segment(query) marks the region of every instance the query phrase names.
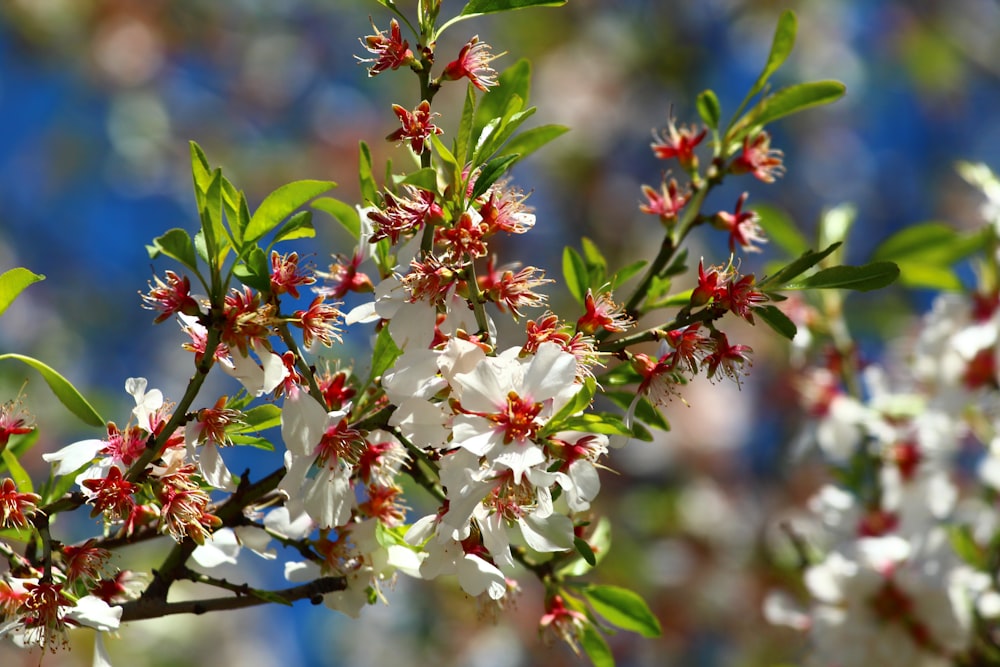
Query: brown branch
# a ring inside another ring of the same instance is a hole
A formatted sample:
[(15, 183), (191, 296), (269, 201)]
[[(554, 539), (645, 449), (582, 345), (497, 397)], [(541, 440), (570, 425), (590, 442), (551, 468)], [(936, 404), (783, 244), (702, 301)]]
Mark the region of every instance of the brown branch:
[(167, 602), (162, 599), (145, 597), (122, 604), (122, 622), (144, 620), (185, 613), (202, 614), (207, 612), (239, 609), (282, 601), (291, 602), (303, 599), (308, 599), (315, 604), (319, 604), (325, 594), (345, 590), (347, 585), (345, 577), (322, 577), (306, 584), (275, 591), (257, 591), (250, 589), (243, 595), (187, 601)]

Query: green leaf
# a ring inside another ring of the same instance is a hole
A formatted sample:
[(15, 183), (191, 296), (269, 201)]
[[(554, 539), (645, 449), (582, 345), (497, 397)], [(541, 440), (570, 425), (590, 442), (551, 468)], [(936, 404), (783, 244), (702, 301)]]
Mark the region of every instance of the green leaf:
[(403, 352), (396, 344), (389, 332), (389, 327), (387, 326), (382, 328), (377, 337), (374, 347), (372, 358), (372, 362), (371, 379), (378, 377), (388, 369)]
[(842, 245), (839, 241), (820, 251), (807, 250), (799, 257), (788, 264), (772, 275), (759, 282), (758, 287), (762, 288), (773, 285), (780, 286), (792, 280), (820, 262), (835, 251)]
[(153, 240), (153, 246), (146, 246), (150, 259), (155, 259), (162, 254), (174, 259), (193, 271), (197, 271), (197, 258), (193, 242), (188, 232), (179, 228), (169, 230), (159, 237)]
[[(597, 522), (587, 541), (596, 563), (599, 564), (609, 552), (611, 547), (611, 521), (606, 517), (601, 517)], [(559, 575), (572, 577), (581, 576), (594, 567), (582, 558), (575, 558), (569, 563), (558, 570)]]
[(586, 409), (591, 405), (597, 386), (593, 378), (588, 378), (581, 389), (553, 415), (539, 433), (539, 437), (542, 438), (565, 428), (565, 420)]
[(594, 628), (592, 624), (588, 623), (584, 625), (580, 638), (581, 647), (587, 655), (595, 667), (614, 667), (615, 663), (613, 655), (606, 641), (600, 633)]
[(498, 155), (518, 154), (522, 159), (570, 130), (569, 128), (561, 125), (549, 124), (526, 130), (514, 137), (498, 150)]
[(372, 158), (370, 149), (364, 141), (359, 142), (359, 170), (360, 192), (365, 202), (369, 204), (375, 204), (377, 201), (377, 187), (374, 179)]
[(246, 199), (243, 193), (237, 190), (229, 180), (223, 177), (220, 182), (221, 187), (222, 201), (224, 211), (229, 224), (230, 231), (235, 247), (239, 248), (243, 247), (243, 240), (245, 231), (250, 219)]
[(578, 536), (574, 538), (574, 546), (576, 550), (581, 556), (587, 564), (593, 567), (597, 564), (595, 553), (587, 541)]
[(753, 312), (755, 316), (761, 319), (775, 331), (791, 341), (795, 336), (797, 332), (797, 327), (782, 311), (773, 305), (767, 304), (762, 306), (755, 308)]
[(963, 284), (956, 272), (946, 267), (925, 263), (918, 260), (898, 260), (894, 262), (900, 268), (900, 285), (912, 288), (920, 288), (947, 291), (958, 291), (963, 288)]
[(470, 0), (463, 9), (459, 16), (471, 17), (486, 14), (532, 7), (553, 7), (565, 5), (566, 0)]
[(696, 102), (697, 109), (700, 116), (705, 125), (714, 130), (718, 129), (721, 116), (721, 107), (718, 99), (715, 93), (711, 90), (704, 90), (698, 96)]
[(610, 435), (620, 435), (631, 436), (635, 433), (616, 415), (609, 413), (603, 412), (599, 413), (588, 413), (572, 417), (563, 422), (562, 429), (572, 431)]
[(515, 97), (519, 99), (517, 111), (521, 110), (529, 102), (532, 68), (529, 60), (523, 58), (501, 72), (498, 78), (498, 85), (481, 98), (475, 112), (471, 136), (479, 136), (483, 128), (493, 120), (502, 117), (511, 105), (511, 100)]
[(233, 275), (243, 284), (265, 293), (269, 293), (271, 288), (270, 275), (270, 264), (267, 256), (261, 248), (254, 246), (250, 251), (245, 259), (233, 268)]
[(435, 169), (427, 167), (398, 178), (395, 182), (397, 185), (402, 184), (408, 184), (433, 193), (437, 193), (438, 189), (438, 184), (437, 179), (438, 175)]
[(104, 427), (106, 422), (72, 384), (56, 371), (44, 363), (31, 357), (14, 353), (0, 355), (0, 360), (11, 359), (20, 361), (30, 366), (39, 372), (60, 402), (76, 416), (85, 423), (96, 427)]
[(30, 476), (20, 463), (16, 455), (8, 449), (4, 449), (0, 454), (5, 465), (19, 492), (24, 493), (34, 493), (34, 488)]
[(245, 238), (246, 242), (256, 241), (274, 229), (291, 214), (306, 203), (333, 188), (337, 185), (330, 181), (308, 180), (299, 180), (282, 186), (267, 196), (261, 204), (254, 212), (246, 229)]
[(274, 451), (274, 444), (268, 439), (261, 436), (238, 433), (229, 436), (233, 444), (237, 446), (247, 446), (268, 451)]
[(822, 270), (795, 283), (786, 285), (784, 289), (794, 290), (809, 289), (850, 289), (860, 291), (869, 291), (882, 288), (894, 282), (898, 277), (900, 272), (898, 267), (890, 262), (874, 262), (861, 266), (841, 265)]
[(872, 261), (910, 261), (944, 267), (949, 266), (969, 255), (985, 248), (988, 235), (981, 232), (970, 234), (961, 234), (948, 225), (940, 222), (927, 222), (907, 227), (889, 237), (876, 248), (872, 256)]
[(20, 267), (15, 267), (3, 273), (0, 277), (0, 314), (2, 314), (25, 288), (34, 283), (45, 279), (44, 275), (36, 274), (26, 268)]
[(251, 430), (260, 431), (275, 427), (280, 426), (281, 409), (277, 406), (273, 404), (263, 404), (250, 409), (243, 414), (243, 424), (238, 427), (235, 432), (243, 432)]
[(645, 637), (657, 637), (663, 633), (658, 620), (641, 597), (633, 591), (621, 587), (606, 585), (592, 585), (583, 589), (583, 594), (594, 610), (615, 626), (630, 631), (638, 633)]
[(759, 223), (772, 241), (791, 256), (795, 257), (808, 251), (809, 243), (796, 225), (787, 214), (774, 207), (763, 205), (754, 205), (753, 210), (757, 213)]
[(788, 57), (794, 45), (797, 29), (797, 22), (795, 14), (787, 9), (780, 17), (774, 35), (770, 52), (764, 68), (748, 95), (751, 97), (762, 90), (773, 73), (778, 70)]
[(638, 260), (618, 270), (611, 278), (612, 287), (615, 288), (625, 283), (644, 269), (648, 263), (646, 260)]
[(339, 222), (355, 241), (360, 239), (360, 220), (358, 210), (353, 206), (337, 199), (330, 197), (325, 197), (314, 200), (311, 204), (313, 208), (326, 212)]
[(843, 83), (836, 81), (818, 81), (799, 84), (780, 89), (757, 104), (747, 117), (748, 126), (763, 126), (778, 119), (809, 108), (834, 102), (845, 94), (846, 88)]
[(487, 189), (501, 177), (511, 164), (520, 157), (517, 155), (506, 155), (504, 156), (496, 157), (485, 164), (476, 179), (472, 194), (472, 199), (475, 199), (485, 193)]
[(598, 284), (603, 284), (607, 269), (607, 262), (597, 245), (592, 240), (587, 237), (581, 237), (581, 248), (583, 251), (583, 256), (588, 266), (589, 280), (591, 286)]
[(290, 240), (304, 238), (311, 238), (315, 237), (315, 231), (312, 220), (312, 213), (309, 211), (300, 211), (289, 218), (278, 230), (274, 238), (274, 243)]
[(563, 250), (562, 266), (564, 281), (571, 294), (580, 304), (584, 303), (586, 293), (589, 287), (589, 278), (586, 264), (578, 252), (567, 245)]
[(988, 569), (988, 557), (983, 548), (976, 541), (969, 525), (953, 525), (948, 528), (948, 536), (953, 550), (960, 558), (975, 569), (983, 571)]
[(455, 140), (455, 153), (464, 156), (466, 162), (471, 161), (472, 148), (471, 139), (475, 117), (475, 88), (470, 82), (467, 88), (467, 92), (459, 127)]
[[(515, 130), (536, 112), (536, 108), (532, 107), (523, 111), (509, 112), (499, 119), (497, 125), (488, 124), (476, 145), (473, 155), (472, 163), (474, 167), (482, 163), (485, 159), (495, 155), (513, 134)], [(512, 104), (515, 108), (520, 106), (520, 98), (514, 96)], [(509, 156), (513, 155), (511, 151), (503, 150), (503, 156)]]

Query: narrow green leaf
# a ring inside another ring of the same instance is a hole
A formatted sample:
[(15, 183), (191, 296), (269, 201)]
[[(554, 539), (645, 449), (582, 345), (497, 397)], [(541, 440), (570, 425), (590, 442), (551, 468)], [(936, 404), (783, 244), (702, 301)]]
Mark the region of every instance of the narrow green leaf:
[(0, 314), (6, 311), (9, 306), (19, 295), (25, 288), (34, 283), (45, 279), (44, 275), (36, 274), (26, 268), (20, 267), (15, 267), (3, 273), (0, 277)]
[(781, 335), (790, 340), (794, 338), (797, 332), (797, 327), (782, 311), (769, 303), (754, 309), (754, 315), (763, 321), (774, 330)]
[(614, 667), (616, 662), (606, 641), (600, 633), (596, 630), (592, 624), (586, 623), (583, 628), (580, 639), (580, 643), (582, 648), (595, 667)]
[(227, 179), (223, 177), (220, 184), (221, 190), (223, 209), (229, 224), (229, 230), (235, 247), (242, 248), (244, 234), (250, 217), (241, 215), (241, 209), (245, 204), (245, 196)]
[(754, 205), (753, 210), (757, 213), (759, 223), (773, 242), (793, 257), (801, 255), (809, 250), (809, 243), (796, 225), (786, 213), (774, 207), (765, 205)]
[(820, 262), (839, 248), (842, 243), (836, 242), (821, 251), (808, 250), (774, 274), (759, 282), (757, 287), (780, 286), (789, 282)]
[(953, 550), (960, 558), (975, 569), (983, 571), (988, 569), (989, 560), (985, 551), (976, 541), (971, 528), (967, 525), (951, 525), (948, 530), (948, 536)]
[(388, 325), (379, 332), (373, 349), (371, 379), (378, 377), (389, 368), (402, 353), (402, 351), (396, 344), (390, 335)]
[[(496, 154), (513, 134), (515, 130), (536, 112), (536, 108), (532, 107), (525, 110), (507, 114), (500, 120), (499, 127), (483, 141), (477, 143), (476, 151), (474, 151), (473, 163), (474, 167), (487, 158)], [(506, 151), (502, 153), (506, 156), (511, 155), (511, 151)]]
[[(606, 517), (601, 517), (591, 532), (587, 541), (595, 558), (598, 565), (610, 551), (611, 545), (611, 521)], [(572, 561), (558, 570), (559, 575), (572, 577), (581, 576), (593, 567), (581, 557)]]
[(233, 444), (239, 446), (247, 446), (267, 451), (275, 451), (274, 444), (268, 439), (261, 436), (238, 433), (229, 436)]
[(254, 246), (241, 263), (237, 264), (233, 269), (233, 275), (243, 284), (268, 294), (271, 288), (270, 277), (270, 264), (267, 256), (261, 248)]
[(273, 230), (290, 215), (303, 205), (334, 188), (336, 184), (330, 181), (308, 180), (299, 180), (282, 186), (267, 196), (261, 204), (254, 212), (247, 227), (244, 240), (249, 243), (257, 240)]
[(941, 266), (949, 266), (973, 253), (985, 248), (988, 235), (980, 232), (972, 234), (961, 234), (950, 226), (940, 222), (927, 222), (908, 226), (892, 235), (877, 247), (872, 256), (872, 261), (913, 261)]
[(786, 285), (784, 289), (794, 290), (807, 289), (850, 289), (860, 291), (870, 291), (884, 287), (895, 281), (899, 275), (899, 268), (891, 262), (875, 262), (861, 266), (844, 265), (827, 268), (792, 284)]
[(900, 268), (900, 284), (906, 287), (938, 290), (945, 291), (960, 291), (963, 287), (963, 283), (955, 271), (949, 268), (916, 260), (897, 260), (893, 262)]
[(593, 550), (587, 541), (578, 536), (574, 538), (574, 546), (576, 550), (581, 556), (587, 564), (593, 567), (597, 564), (596, 558)]
[(263, 404), (254, 407), (244, 413), (243, 418), (243, 424), (234, 432), (243, 432), (249, 430), (253, 430), (260, 431), (275, 427), (280, 426), (281, 409), (277, 406), (273, 404)]
[(359, 181), (361, 195), (367, 204), (375, 204), (377, 201), (377, 189), (373, 174), (373, 166), (371, 152), (369, 146), (363, 140), (359, 144)]
[(467, 92), (459, 127), (455, 140), (455, 153), (464, 156), (466, 162), (471, 161), (472, 149), (471, 138), (473, 131), (473, 126), (475, 118), (476, 99), (475, 98), (475, 87), (470, 83), (467, 87)]
[(315, 238), (315, 231), (312, 220), (312, 213), (309, 211), (299, 211), (286, 220), (279, 228), (274, 237), (274, 243), (290, 240), (304, 238)]
[(780, 17), (774, 35), (770, 52), (764, 68), (748, 95), (754, 96), (763, 89), (770, 77), (786, 60), (794, 45), (797, 29), (797, 22), (795, 14), (787, 9)]
[(485, 164), (476, 179), (472, 194), (472, 199), (475, 199), (485, 193), (489, 187), (499, 179), (504, 174), (511, 164), (520, 157), (517, 155), (505, 155), (493, 159)]
[(583, 589), (584, 596), (594, 609), (609, 622), (617, 627), (640, 634), (645, 637), (657, 637), (663, 633), (658, 620), (641, 597), (633, 591), (621, 587), (606, 585), (592, 585)]
[(721, 107), (718, 99), (715, 93), (711, 90), (704, 90), (697, 96), (696, 105), (699, 114), (705, 125), (714, 130), (718, 128), (721, 116)]
[(409, 184), (430, 192), (438, 193), (437, 171), (435, 169), (428, 167), (394, 179), (394, 181), (397, 185), (402, 184)]
[(583, 251), (583, 256), (588, 266), (588, 270), (590, 274), (590, 285), (603, 284), (607, 268), (607, 261), (596, 244), (592, 240), (587, 237), (581, 237), (581, 248)]
[(510, 139), (505, 145), (498, 150), (497, 155), (519, 154), (522, 159), (557, 138), (568, 132), (570, 128), (560, 125), (548, 124), (526, 130)]
[(620, 269), (611, 278), (612, 286), (616, 288), (625, 283), (640, 272), (647, 266), (648, 262), (645, 260), (638, 260)]
[(151, 260), (162, 254), (174, 259), (193, 271), (197, 271), (197, 258), (193, 242), (188, 232), (179, 228), (169, 230), (159, 237), (153, 240), (153, 246), (146, 246)]
[(585, 262), (578, 252), (568, 246), (564, 248), (562, 260), (562, 266), (564, 281), (572, 296), (582, 305), (589, 285), (587, 268)]
[(844, 84), (838, 81), (818, 81), (793, 85), (779, 90), (762, 100), (748, 115), (748, 126), (762, 126), (789, 115), (812, 107), (831, 103), (843, 96), (846, 91)]
[(360, 234), (360, 222), (358, 210), (353, 206), (337, 199), (330, 197), (325, 197), (314, 200), (311, 204), (313, 208), (326, 212), (339, 222), (351, 236), (354, 240), (359, 240)]
[(197, 207), (200, 211), (205, 205), (205, 199), (204, 194), (208, 188), (213, 176), (207, 157), (204, 152), (197, 143), (191, 140), (190, 145), (192, 175)]
[(512, 98), (517, 97), (519, 106), (516, 110), (520, 111), (528, 103), (530, 94), (532, 68), (529, 60), (522, 58), (502, 71), (498, 78), (498, 85), (481, 98), (475, 112), (471, 136), (479, 136), (482, 130), (491, 120), (502, 117), (510, 107)]
[(601, 412), (599, 413), (588, 413), (569, 418), (563, 424), (563, 430), (597, 433), (608, 435), (622, 435), (629, 436), (634, 434), (619, 416), (608, 413)]
[(19, 492), (24, 493), (34, 493), (34, 488), (30, 476), (20, 463), (16, 455), (8, 449), (4, 449), (0, 454), (2, 457), (3, 462), (6, 466), (11, 478), (15, 483)]
[(532, 7), (551, 7), (562, 6), (567, 0), (470, 0), (459, 15), (468, 17), (486, 14)]
[(97, 427), (104, 427), (106, 422), (72, 384), (56, 371), (44, 363), (31, 357), (14, 353), (0, 355), (0, 360), (11, 359), (20, 361), (30, 366), (39, 372), (60, 402), (76, 416), (85, 423)]

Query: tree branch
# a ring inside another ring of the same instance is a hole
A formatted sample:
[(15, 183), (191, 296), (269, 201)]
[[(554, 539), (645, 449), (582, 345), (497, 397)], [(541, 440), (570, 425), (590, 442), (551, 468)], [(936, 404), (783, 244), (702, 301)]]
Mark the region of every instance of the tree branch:
[(200, 614), (208, 612), (239, 609), (282, 601), (291, 602), (307, 598), (315, 604), (320, 604), (323, 595), (346, 589), (346, 577), (322, 577), (306, 584), (274, 591), (257, 591), (249, 588), (245, 594), (228, 597), (172, 602), (167, 602), (162, 599), (145, 597), (122, 604), (122, 622), (144, 620), (185, 613)]

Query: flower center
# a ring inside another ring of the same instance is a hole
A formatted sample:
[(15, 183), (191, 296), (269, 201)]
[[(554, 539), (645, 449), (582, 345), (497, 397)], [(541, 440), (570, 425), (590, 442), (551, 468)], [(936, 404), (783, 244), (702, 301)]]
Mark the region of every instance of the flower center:
[(543, 403), (535, 403), (521, 397), (511, 390), (507, 397), (507, 403), (505, 411), (493, 415), (492, 419), (504, 432), (504, 443), (509, 444), (514, 441), (520, 442), (533, 438), (540, 425), (537, 418), (543, 407)]

